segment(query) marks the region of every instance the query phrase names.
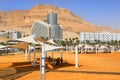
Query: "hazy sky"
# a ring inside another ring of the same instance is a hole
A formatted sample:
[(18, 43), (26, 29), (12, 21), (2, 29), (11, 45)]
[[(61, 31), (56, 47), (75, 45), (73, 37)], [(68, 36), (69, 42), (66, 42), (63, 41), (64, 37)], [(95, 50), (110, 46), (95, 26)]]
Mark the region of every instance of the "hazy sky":
[(72, 11), (73, 13), (78, 15), (85, 20), (93, 24), (100, 26), (109, 26), (113, 28), (119, 28), (120, 30), (120, 0), (0, 0), (0, 11), (16, 10), (20, 9), (18, 10), (30, 9), (37, 4), (50, 4), (54, 5), (58, 7), (61, 7), (66, 8)]

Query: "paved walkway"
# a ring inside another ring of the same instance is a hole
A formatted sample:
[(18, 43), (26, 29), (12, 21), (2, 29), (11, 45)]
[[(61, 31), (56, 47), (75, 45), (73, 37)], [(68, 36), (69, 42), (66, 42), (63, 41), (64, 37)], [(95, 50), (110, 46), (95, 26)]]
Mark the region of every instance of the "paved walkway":
[(78, 70), (80, 71), (76, 70), (51, 70), (51, 72), (65, 72), (78, 73), (82, 73), (95, 74), (107, 74), (116, 75), (120, 75), (120, 72), (106, 72), (94, 71), (88, 71)]

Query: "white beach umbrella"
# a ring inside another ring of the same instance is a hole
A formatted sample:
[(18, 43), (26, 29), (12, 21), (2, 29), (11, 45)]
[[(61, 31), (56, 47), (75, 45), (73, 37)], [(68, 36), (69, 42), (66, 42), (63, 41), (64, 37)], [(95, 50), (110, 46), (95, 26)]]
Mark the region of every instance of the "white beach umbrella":
[(2, 48), (6, 48), (8, 46), (0, 45), (0, 50)]
[(80, 44), (79, 43), (78, 47), (82, 47), (84, 45)]
[(63, 48), (64, 47), (59, 46), (61, 47), (57, 46), (46, 44), (40, 41), (37, 42), (41, 44), (39, 45), (44, 45), (45, 47), (45, 51), (50, 51), (51, 50)]
[(93, 49), (94, 47), (90, 45), (85, 45), (84, 49), (85, 48), (89, 48)]
[(15, 40), (26, 42), (35, 44), (39, 44), (34, 40), (35, 36), (36, 35), (31, 35), (29, 36), (17, 39)]
[[(37, 45), (38, 43), (33, 39), (35, 39), (35, 35), (31, 35), (29, 36), (17, 39), (16, 40), (25, 42), (32, 43), (34, 44), (34, 47), (36, 43)], [(26, 48), (26, 57), (30, 62), (30, 48), (28, 52)], [(34, 64), (36, 60), (36, 58), (35, 47), (34, 48)]]
[(104, 49), (108, 47), (103, 45), (99, 47), (101, 48), (99, 49)]
[(54, 44), (55, 45), (59, 45), (57, 44), (52, 40), (54, 39), (50, 39), (49, 41), (48, 39), (48, 42)]

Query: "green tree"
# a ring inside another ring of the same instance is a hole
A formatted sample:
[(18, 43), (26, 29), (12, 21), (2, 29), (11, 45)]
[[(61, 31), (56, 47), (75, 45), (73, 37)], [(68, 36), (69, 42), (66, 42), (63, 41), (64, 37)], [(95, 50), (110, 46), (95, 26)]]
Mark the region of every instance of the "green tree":
[(67, 46), (66, 45), (65, 41), (61, 41), (61, 45), (63, 46)]

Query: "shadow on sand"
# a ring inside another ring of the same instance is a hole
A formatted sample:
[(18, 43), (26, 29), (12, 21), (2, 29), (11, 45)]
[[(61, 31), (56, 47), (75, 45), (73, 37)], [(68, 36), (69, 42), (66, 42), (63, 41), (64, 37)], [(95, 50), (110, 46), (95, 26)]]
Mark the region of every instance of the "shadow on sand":
[[(74, 68), (75, 64), (71, 64), (71, 63), (66, 62), (59, 65), (55, 65), (54, 67), (54, 70), (65, 67), (68, 67), (73, 66)], [(80, 67), (84, 65), (79, 65), (79, 67)]]
[[(4, 69), (0, 70), (0, 78), (4, 80), (4, 79), (7, 80), (14, 80), (15, 79), (23, 76), (34, 71), (39, 71), (40, 70), (40, 66), (39, 59), (37, 59), (36, 66), (32, 66), (31, 62), (16, 62), (12, 63), (12, 65)], [(74, 64), (72, 64), (65, 62), (67, 63), (63, 63), (61, 64), (56, 66), (55, 64), (54, 66), (51, 64), (49, 64), (53, 66), (53, 69), (52, 70), (55, 70), (63, 67), (74, 66)], [(51, 71), (51, 69), (48, 69), (47, 67), (47, 72)]]
[(31, 63), (32, 62), (18, 62), (14, 63), (10, 66), (7, 68), (0, 70), (0, 78), (9, 80), (13, 80), (20, 77), (25, 75), (33, 71), (39, 70), (39, 63), (36, 63), (36, 66), (32, 66)]

